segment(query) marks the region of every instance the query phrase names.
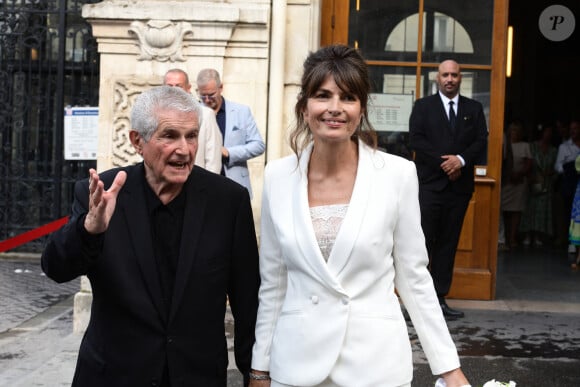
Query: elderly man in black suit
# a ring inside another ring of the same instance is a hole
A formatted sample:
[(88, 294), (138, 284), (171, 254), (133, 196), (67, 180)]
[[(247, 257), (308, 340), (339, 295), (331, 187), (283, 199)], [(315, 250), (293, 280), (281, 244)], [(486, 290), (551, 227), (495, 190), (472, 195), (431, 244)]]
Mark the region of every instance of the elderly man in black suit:
[(129, 138), (144, 161), (135, 165), (97, 173), (91, 168), (89, 178), (76, 183), (70, 221), (52, 236), (42, 255), (42, 268), (49, 277), (59, 282), (65, 282), (81, 275), (89, 276), (93, 292), (91, 318), (81, 344), (73, 384), (81, 387), (124, 386), (226, 386), (228, 357), (224, 323), (227, 297), (235, 319), (235, 357), (238, 368), (244, 374), (247, 385), (258, 302), (259, 277), (257, 244), (249, 195), (245, 188), (229, 179), (194, 166), (201, 111), (199, 103), (190, 95), (179, 88), (164, 86), (148, 90), (137, 97), (132, 111)]
[(437, 94), (425, 97), (416, 101), (410, 117), (410, 147), (415, 153), (415, 161), (420, 184), (419, 195), (423, 231), (425, 235), (428, 252), (430, 256), (430, 270), (442, 311), (446, 317), (463, 317), (463, 312), (450, 308), (445, 300), (451, 285), (456, 250), (465, 214), (474, 189), (474, 165), (484, 158), (487, 148), (487, 140), (488, 132), (482, 106), (479, 102), (460, 95), (461, 73), (459, 64), (453, 60), (446, 60), (439, 64), (437, 78), (439, 89)]

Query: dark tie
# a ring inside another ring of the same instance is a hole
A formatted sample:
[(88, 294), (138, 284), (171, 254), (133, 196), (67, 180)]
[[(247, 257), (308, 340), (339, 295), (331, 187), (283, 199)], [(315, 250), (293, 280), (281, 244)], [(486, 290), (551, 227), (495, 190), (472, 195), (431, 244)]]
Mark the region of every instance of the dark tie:
[(449, 101), (449, 122), (452, 129), (455, 129), (456, 123), (456, 115), (453, 107), (454, 103), (453, 101)]

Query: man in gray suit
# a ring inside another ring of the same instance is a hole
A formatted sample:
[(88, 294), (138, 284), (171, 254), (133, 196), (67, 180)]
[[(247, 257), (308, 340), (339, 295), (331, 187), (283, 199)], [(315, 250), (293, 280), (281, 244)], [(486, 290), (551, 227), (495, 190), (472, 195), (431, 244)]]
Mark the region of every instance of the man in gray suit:
[(245, 105), (226, 100), (222, 97), (223, 86), (218, 72), (214, 69), (203, 69), (198, 73), (197, 80), (198, 95), (204, 105), (213, 109), (216, 114), (217, 122), (223, 136), (222, 159), (222, 174), (246, 187), (251, 197), (252, 193), (247, 160), (261, 155), (265, 150), (265, 144), (260, 134), (249, 107)]

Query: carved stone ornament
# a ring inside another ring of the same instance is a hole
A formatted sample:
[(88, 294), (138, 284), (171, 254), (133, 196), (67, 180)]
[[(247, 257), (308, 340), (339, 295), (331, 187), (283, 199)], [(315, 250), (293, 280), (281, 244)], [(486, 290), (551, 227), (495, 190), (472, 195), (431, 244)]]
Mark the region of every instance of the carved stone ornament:
[(130, 117), (131, 111), (136, 97), (144, 91), (156, 86), (160, 85), (159, 80), (128, 79), (124, 80), (117, 80), (114, 84), (114, 98), (112, 154), (112, 165), (119, 167), (137, 163), (143, 160), (136, 151), (130, 141), (129, 132), (131, 128)]
[(180, 22), (176, 23), (166, 20), (151, 20), (145, 23), (139, 21), (135, 21), (131, 23), (129, 31), (137, 36), (141, 53), (138, 60), (154, 60), (162, 62), (170, 61), (173, 62), (179, 61), (184, 63), (185, 59), (182, 53), (182, 49), (184, 37), (188, 34), (193, 34), (193, 30), (190, 24), (185, 22)]

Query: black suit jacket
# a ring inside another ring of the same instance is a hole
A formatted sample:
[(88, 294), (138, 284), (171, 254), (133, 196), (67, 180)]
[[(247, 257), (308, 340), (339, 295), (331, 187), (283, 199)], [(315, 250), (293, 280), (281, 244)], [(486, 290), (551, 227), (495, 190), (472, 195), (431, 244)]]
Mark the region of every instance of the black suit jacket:
[(84, 231), (83, 222), (88, 209), (88, 178), (77, 183), (71, 217), (68, 223), (53, 235), (42, 255), (42, 268), (49, 277), (59, 282), (69, 281), (80, 275), (87, 275), (91, 283), (93, 294), (91, 318), (81, 344), (73, 385), (82, 386), (151, 386), (159, 383), (166, 361), (172, 386), (226, 386), (228, 355), (224, 324), (227, 295), (235, 320), (235, 354), (237, 366), (246, 377), (250, 366), (258, 299), (259, 278), (257, 245), (248, 190), (231, 180), (195, 167), (184, 186), (187, 196), (180, 250), (171, 309), (167, 314), (163, 300), (151, 237), (151, 227), (144, 196), (143, 164), (107, 171), (100, 176), (107, 188), (121, 169), (127, 171), (127, 180), (119, 194), (115, 211), (107, 231), (99, 237), (90, 236)]
[[(441, 191), (450, 185), (454, 192), (463, 193), (472, 193), (474, 189), (474, 165), (484, 158), (487, 151), (487, 140), (488, 132), (482, 106), (479, 102), (459, 95), (456, 128), (452, 131), (439, 93), (419, 99), (415, 103), (409, 120), (410, 136), (410, 147), (415, 153), (415, 161), (421, 188), (433, 191)], [(461, 170), (461, 177), (452, 183), (440, 166), (443, 161), (441, 155), (460, 155), (465, 161), (465, 165)]]

